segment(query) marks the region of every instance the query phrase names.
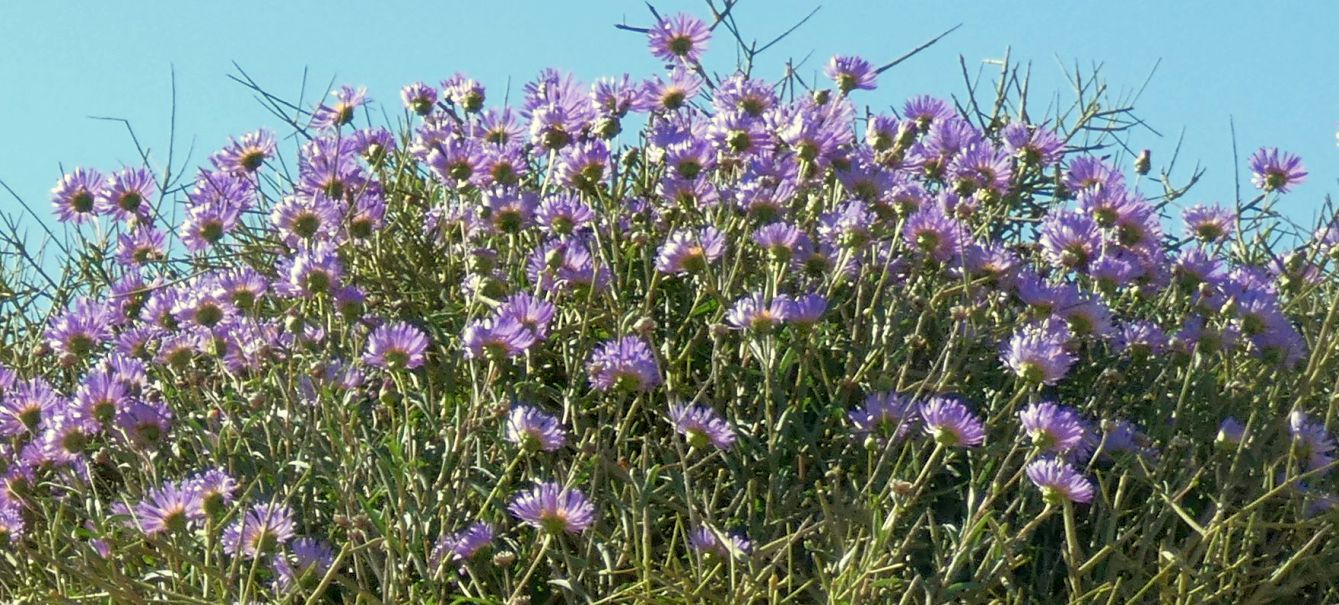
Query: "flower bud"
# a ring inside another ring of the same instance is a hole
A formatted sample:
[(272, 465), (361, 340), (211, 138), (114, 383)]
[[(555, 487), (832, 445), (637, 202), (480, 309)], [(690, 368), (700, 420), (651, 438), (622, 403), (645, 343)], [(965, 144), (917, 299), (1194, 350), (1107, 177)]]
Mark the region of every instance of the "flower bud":
[(1150, 171), (1151, 165), (1151, 151), (1148, 149), (1143, 149), (1134, 161), (1134, 169), (1137, 174), (1142, 175), (1146, 175)]

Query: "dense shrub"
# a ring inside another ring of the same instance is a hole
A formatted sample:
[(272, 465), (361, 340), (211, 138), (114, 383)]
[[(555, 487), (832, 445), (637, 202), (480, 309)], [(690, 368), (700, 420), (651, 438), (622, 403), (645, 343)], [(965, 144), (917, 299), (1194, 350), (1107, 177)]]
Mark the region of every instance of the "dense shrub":
[(1268, 148), (1250, 158), (1258, 195), (1224, 207), (1189, 203), (1146, 153), (1132, 163), (1115, 143), (1130, 110), (1095, 98), (1029, 122), (1013, 71), (994, 98), (912, 98), (896, 113), (872, 113), (855, 105), (879, 72), (859, 57), (833, 57), (830, 89), (791, 75), (778, 83), (701, 68), (709, 25), (685, 14), (658, 21), (647, 37), (669, 71), (645, 81), (616, 76), (585, 85), (549, 70), (525, 86), (520, 108), (488, 105), (484, 87), (465, 76), (404, 87), (402, 120), (373, 127), (364, 90), (343, 86), (311, 112), (262, 96), (292, 128), (284, 137), (262, 130), (232, 140), (185, 184), (153, 162), (107, 173), (75, 168), (52, 191), (55, 214), (77, 240), (56, 272), (11, 237), (5, 318), (0, 511), (0, 596), (7, 602), (817, 602), (1334, 602), (1334, 447), (1339, 229), (1288, 237), (1272, 205), (1306, 174), (1296, 157)]

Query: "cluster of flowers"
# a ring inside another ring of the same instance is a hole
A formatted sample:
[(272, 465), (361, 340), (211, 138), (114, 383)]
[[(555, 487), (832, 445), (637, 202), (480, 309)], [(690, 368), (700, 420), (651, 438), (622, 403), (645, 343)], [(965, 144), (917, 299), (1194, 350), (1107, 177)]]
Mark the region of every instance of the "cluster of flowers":
[[(1104, 159), (1070, 152), (1064, 135), (1034, 124), (976, 125), (939, 98), (913, 97), (898, 115), (868, 115), (860, 134), (852, 93), (876, 88), (878, 71), (859, 57), (834, 56), (826, 71), (837, 89), (783, 98), (775, 85), (739, 73), (713, 82), (699, 64), (711, 29), (693, 16), (662, 19), (648, 33), (652, 53), (670, 64), (669, 74), (638, 82), (625, 75), (585, 86), (553, 70), (526, 85), (520, 109), (487, 107), (485, 87), (465, 76), (402, 89), (409, 132), (352, 126), (369, 99), (363, 90), (344, 86), (311, 112), (294, 179), (264, 172), (279, 155), (275, 135), (263, 129), (229, 142), (185, 191), (184, 217), (172, 241), (153, 200), (165, 198), (151, 170), (132, 167), (107, 175), (79, 167), (60, 179), (51, 196), (57, 218), (76, 226), (105, 220), (116, 229), (114, 280), (71, 303), (47, 321), (43, 351), (77, 379), (0, 372), (0, 532), (17, 544), (54, 485), (109, 481), (107, 452), (160, 453), (174, 431), (201, 430), (173, 420), (198, 411), (175, 409), (168, 388), (193, 371), (202, 385), (265, 374), (288, 359), (318, 360), (317, 369), (298, 378), (303, 398), (314, 402), (333, 393), (366, 395), (421, 374), (460, 372), (463, 393), (502, 389), (542, 361), (579, 356), (591, 396), (621, 401), (656, 393), (673, 401), (657, 412), (695, 452), (729, 452), (759, 436), (736, 419), (753, 413), (685, 399), (684, 375), (667, 375), (712, 353), (705, 341), (675, 340), (659, 326), (716, 313), (709, 338), (751, 345), (807, 342), (838, 314), (858, 331), (886, 330), (859, 323), (858, 288), (911, 288), (930, 279), (957, 289), (963, 299), (1001, 313), (1004, 335), (981, 332), (991, 363), (1028, 402), (1023, 408), (974, 406), (966, 396), (875, 390), (846, 414), (845, 430), (873, 449), (900, 446), (922, 431), (941, 450), (963, 450), (1016, 432), (1031, 450), (1024, 471), (1049, 506), (1093, 501), (1095, 461), (1124, 452), (1156, 460), (1155, 441), (1130, 421), (1036, 397), (1102, 360), (1252, 356), (1267, 367), (1296, 368), (1307, 356), (1306, 341), (1285, 312), (1285, 286), (1321, 281), (1325, 255), (1339, 249), (1339, 229), (1324, 230), (1299, 251), (1258, 267), (1231, 261), (1225, 251), (1243, 217), (1223, 207), (1196, 205), (1184, 210), (1184, 241), (1164, 233), (1164, 214)], [(249, 481), (212, 468), (182, 481), (141, 488), (121, 479), (128, 503), (109, 507), (109, 516), (148, 541), (170, 533), (214, 532), (227, 555), (269, 561), (279, 591), (328, 574), (336, 561), (330, 542), (297, 535), (302, 520), (286, 502), (236, 494)], [(397, 315), (394, 299), (416, 284), (373, 282), (366, 264), (378, 242), (421, 240), (468, 268), (450, 287), (471, 315), (454, 324)], [(572, 482), (533, 477), (534, 486), (514, 492), (506, 509), (521, 523), (555, 534), (578, 534), (597, 526), (599, 503)], [(555, 415), (537, 403), (514, 402), (504, 415), (505, 439), (523, 453), (558, 456), (568, 449), (572, 406)], [(504, 530), (485, 509), (437, 538), (429, 563), (463, 565), (495, 542)], [(1249, 162), (1262, 197), (1279, 196), (1307, 176), (1296, 156), (1262, 148)], [(1334, 443), (1324, 427), (1296, 411), (1287, 426), (1307, 471), (1324, 471), (1333, 463)], [(755, 549), (750, 537), (702, 522), (692, 527), (687, 542), (702, 556), (743, 560)], [(633, 117), (646, 121), (639, 148), (619, 148), (615, 142)], [(551, 341), (605, 315), (597, 340)], [(1248, 440), (1246, 426), (1227, 417), (1219, 441), (1234, 446)], [(1157, 314), (1135, 314), (1133, 303), (1183, 295), (1188, 304), (1155, 306)], [(180, 274), (167, 262), (179, 245), (200, 271)], [(258, 262), (229, 261), (237, 249), (265, 251)], [(1026, 205), (1043, 192), (1055, 201), (1022, 218)], [(246, 493), (281, 492), (258, 477)]]

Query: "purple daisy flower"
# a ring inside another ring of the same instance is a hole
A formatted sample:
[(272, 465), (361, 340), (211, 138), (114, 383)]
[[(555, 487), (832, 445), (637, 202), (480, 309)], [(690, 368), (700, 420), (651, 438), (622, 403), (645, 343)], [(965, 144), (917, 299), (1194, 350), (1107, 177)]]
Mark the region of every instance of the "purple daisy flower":
[(289, 554), (276, 554), (273, 563), (276, 587), (282, 591), (309, 584), (314, 584), (325, 576), (334, 562), (335, 554), (331, 546), (326, 542), (312, 538), (300, 537), (292, 541)]
[(837, 55), (831, 58), (825, 68), (825, 75), (832, 79), (842, 93), (848, 93), (855, 89), (872, 90), (876, 87), (877, 73), (868, 61), (860, 57)]
[(685, 179), (695, 179), (704, 172), (712, 170), (715, 166), (716, 152), (707, 140), (698, 138), (692, 138), (683, 142), (672, 145), (665, 151), (663, 161), (672, 172), (674, 176)]
[(719, 82), (712, 100), (713, 104), (719, 112), (738, 111), (750, 117), (759, 118), (776, 105), (776, 94), (771, 83), (758, 79), (752, 79), (741, 73), (737, 73)]
[(905, 437), (918, 418), (917, 409), (913, 402), (901, 395), (893, 392), (876, 392), (866, 396), (862, 406), (848, 412), (847, 416), (853, 427), (853, 433), (856, 437), (865, 438), (873, 437), (883, 444), (896, 443)]
[(1230, 352), (1236, 348), (1241, 335), (1239, 328), (1231, 322), (1223, 324), (1206, 322), (1204, 318), (1198, 315), (1192, 315), (1172, 340), (1172, 347), (1179, 352), (1189, 353), (1198, 351), (1205, 354), (1210, 354), (1218, 352)]
[(1036, 384), (1054, 384), (1064, 377), (1077, 359), (1065, 348), (1070, 336), (1068, 328), (1055, 322), (1047, 322), (1046, 324), (1025, 326), (1014, 334), (1001, 350), (1001, 359), (1008, 368), (1025, 381)]
[(1219, 242), (1231, 236), (1234, 228), (1235, 213), (1231, 210), (1218, 206), (1208, 206), (1197, 204), (1185, 210), (1182, 215), (1185, 225), (1187, 235), (1207, 243)]
[(292, 257), (283, 259), (280, 263), (280, 273), (288, 278), (283, 284), (289, 294), (301, 297), (309, 297), (330, 293), (340, 285), (344, 269), (336, 250), (323, 242), (314, 247), (302, 250)]
[(431, 114), (437, 102), (437, 90), (422, 82), (415, 82), (404, 86), (401, 90), (401, 98), (406, 108), (420, 115)]
[(434, 145), (428, 154), (425, 162), (442, 183), (453, 189), (458, 189), (470, 184), (478, 186), (481, 176), (484, 156), (482, 148), (478, 142), (472, 139), (451, 138)]
[(1101, 246), (1101, 234), (1096, 224), (1088, 215), (1070, 211), (1059, 211), (1048, 215), (1041, 227), (1039, 241), (1048, 260), (1066, 268), (1081, 270), (1086, 269), (1090, 261), (1095, 258)]
[(1009, 189), (1013, 174), (1010, 158), (1003, 152), (988, 143), (980, 143), (971, 146), (956, 156), (948, 165), (948, 175), (956, 192), (961, 195), (969, 196), (979, 191), (988, 192), (995, 196), (1002, 195)]
[(567, 194), (550, 197), (543, 201), (535, 211), (535, 217), (542, 229), (555, 236), (567, 236), (579, 232), (588, 230), (596, 217), (595, 212), (576, 195)]
[(508, 416), (506, 427), (506, 440), (529, 451), (539, 451), (552, 452), (562, 448), (566, 441), (566, 432), (558, 418), (533, 406), (523, 404), (513, 406)]
[(534, 224), (533, 216), (536, 208), (536, 198), (532, 193), (518, 191), (512, 188), (499, 188), (485, 193), (484, 198), (488, 205), (489, 213), (489, 219), (496, 230), (503, 233), (518, 233)]
[(923, 130), (935, 123), (944, 121), (955, 116), (956, 112), (948, 102), (926, 95), (909, 98), (905, 103), (902, 112), (904, 119), (914, 122)]
[(1055, 314), (1064, 319), (1074, 337), (1095, 336), (1100, 338), (1108, 336), (1112, 330), (1112, 316), (1110, 311), (1100, 299), (1084, 297), (1080, 294), (1076, 300), (1066, 301), (1055, 310)]
[(580, 191), (597, 192), (607, 179), (610, 172), (609, 166), (611, 160), (608, 146), (602, 141), (581, 141), (565, 147), (557, 156), (557, 174), (563, 184)]
[(919, 410), (925, 432), (942, 445), (958, 447), (973, 447), (981, 444), (985, 438), (985, 430), (982, 421), (962, 403), (950, 397), (936, 396), (921, 404)]
[(492, 544), (495, 534), (495, 529), (491, 524), (484, 522), (474, 522), (463, 530), (450, 534), (445, 534), (439, 537), (434, 547), (429, 560), (429, 566), (435, 568), (444, 562), (463, 564)]
[(25, 526), (20, 505), (14, 501), (6, 498), (0, 498), (0, 544), (13, 544), (18, 542), (24, 534)]
[(213, 516), (223, 512), (235, 499), (235, 493), (239, 486), (237, 481), (221, 468), (211, 468), (194, 476), (189, 479), (190, 487), (199, 494), (200, 516)]
[(221, 540), (225, 552), (229, 555), (246, 558), (254, 558), (274, 551), (291, 540), (294, 535), (293, 511), (287, 505), (266, 502), (256, 504), (224, 530)]
[(146, 536), (152, 536), (171, 531), (180, 531), (186, 529), (189, 522), (199, 520), (200, 494), (188, 484), (182, 485), (169, 482), (158, 488), (150, 489), (145, 495), (144, 499), (131, 510), (134, 520)]
[(665, 274), (684, 275), (703, 271), (711, 263), (719, 259), (724, 253), (726, 245), (724, 235), (713, 226), (708, 226), (699, 231), (678, 231), (672, 234), (661, 248), (656, 261), (656, 269)]
[(52, 205), (59, 222), (71, 222), (77, 225), (89, 221), (96, 215), (98, 194), (104, 189), (103, 176), (94, 170), (77, 167), (71, 172), (63, 176), (51, 191)]
[(98, 202), (100, 212), (121, 221), (127, 221), (132, 218), (145, 219), (153, 215), (149, 202), (157, 189), (153, 174), (145, 168), (126, 168), (107, 177), (104, 187), (99, 191)]
[(1034, 446), (1056, 454), (1064, 454), (1078, 447), (1087, 434), (1086, 427), (1078, 413), (1071, 408), (1050, 402), (1033, 403), (1018, 413), (1024, 434), (1029, 438)]
[(1093, 188), (1114, 188), (1118, 190), (1123, 188), (1119, 172), (1114, 169), (1099, 158), (1088, 155), (1072, 158), (1066, 170), (1064, 185), (1070, 192), (1077, 192)]
[(565, 487), (555, 482), (544, 482), (527, 491), (517, 494), (507, 509), (525, 524), (552, 533), (566, 532), (575, 534), (584, 531), (594, 523), (595, 517), (594, 507), (581, 490)]
[(652, 349), (645, 340), (636, 336), (625, 336), (604, 342), (592, 353), (587, 364), (591, 385), (600, 391), (621, 390), (646, 391), (658, 386), (661, 382), (659, 366)]
[(448, 79), (441, 82), (444, 98), (465, 111), (471, 113), (479, 111), (483, 106), (486, 99), (486, 90), (482, 84), (462, 73), (457, 73)]
[(648, 31), (648, 43), (653, 56), (666, 61), (682, 61), (688, 63), (696, 63), (705, 51), (712, 32), (703, 21), (687, 13), (680, 13), (668, 18), (661, 19)]
[(712, 528), (704, 526), (690, 532), (689, 542), (693, 550), (704, 556), (718, 557), (724, 559), (745, 559), (752, 553), (753, 543), (741, 533), (721, 533)]
[(1124, 254), (1116, 250), (1110, 253), (1103, 254), (1090, 264), (1088, 268), (1088, 274), (1095, 280), (1102, 291), (1107, 292), (1129, 285), (1139, 274), (1139, 268)]
[(1006, 150), (1023, 161), (1044, 166), (1050, 166), (1059, 160), (1064, 148), (1064, 142), (1051, 130), (1043, 127), (1033, 126), (1019, 122), (1015, 122), (1006, 126), (1002, 134)]
[(513, 319), (534, 333), (537, 339), (544, 340), (548, 336), (550, 324), (556, 313), (555, 304), (523, 292), (514, 295), (505, 300), (497, 310), (497, 317)]
[(237, 139), (231, 139), (229, 145), (211, 156), (211, 161), (218, 170), (236, 174), (254, 173), (262, 167), (265, 161), (275, 155), (277, 146), (273, 133), (267, 130), (262, 129), (254, 132), (248, 133)]
[(1267, 192), (1277, 191), (1281, 193), (1287, 193), (1290, 187), (1303, 182), (1308, 173), (1304, 168), (1300, 158), (1292, 153), (1282, 152), (1276, 148), (1261, 148), (1250, 157), (1249, 162), (1252, 173), (1252, 182), (1257, 188)]
[[(701, 77), (683, 66), (677, 66), (670, 71), (668, 81), (657, 76), (646, 83), (643, 94), (653, 109), (663, 112), (673, 112), (684, 107), (698, 94), (704, 83)], [(690, 140), (680, 144), (691, 144)], [(706, 141), (693, 141), (703, 143)]]
[(161, 231), (150, 226), (141, 226), (131, 231), (120, 234), (117, 239), (117, 262), (124, 266), (133, 267), (164, 259), (167, 251), (167, 242), (165, 234)]
[(90, 418), (102, 423), (108, 422), (115, 418), (117, 412), (127, 399), (128, 389), (125, 384), (113, 377), (111, 373), (101, 370), (95, 370), (86, 374), (75, 394), (74, 404), (80, 415)]
[(334, 242), (340, 234), (339, 228), (346, 211), (345, 204), (341, 201), (332, 199), (321, 193), (311, 196), (288, 196), (273, 207), (271, 214), (271, 221), (289, 247), (298, 248), (320, 241)]
[(701, 449), (711, 445), (719, 449), (726, 450), (731, 448), (736, 438), (733, 428), (712, 408), (702, 405), (690, 405), (672, 404), (668, 410), (668, 416), (676, 431), (685, 437), (691, 447)]
[(15, 384), (0, 402), (0, 436), (13, 437), (29, 433), (36, 433), (42, 424), (50, 419), (64, 405), (60, 397), (44, 379), (35, 378)]
[(466, 325), (462, 340), (465, 347), (464, 354), (466, 359), (507, 359), (525, 354), (537, 341), (536, 334), (513, 316), (509, 315), (472, 321)]
[(160, 444), (166, 437), (172, 426), (173, 414), (167, 406), (161, 403), (149, 403), (139, 400), (133, 400), (119, 410), (116, 419), (116, 424), (133, 445), (143, 450)]
[(362, 87), (356, 89), (346, 84), (329, 93), (337, 99), (332, 105), (322, 103), (312, 112), (311, 123), (314, 128), (321, 129), (336, 129), (353, 121), (356, 109), (367, 102), (366, 89)]
[(755, 293), (737, 301), (725, 315), (726, 324), (736, 329), (760, 332), (767, 332), (788, 321), (793, 315), (794, 303), (787, 295), (779, 294), (767, 302), (763, 293)]
[(828, 302), (824, 296), (816, 293), (809, 293), (793, 299), (790, 305), (790, 314), (787, 320), (791, 324), (799, 326), (811, 326), (819, 322), (827, 310)]
[(877, 215), (867, 210), (864, 202), (858, 199), (853, 199), (840, 204), (835, 210), (821, 214), (818, 231), (822, 242), (845, 248), (862, 248), (873, 239), (872, 229), (877, 223)]
[[(621, 118), (632, 112), (640, 112), (649, 109), (649, 104), (639, 84), (633, 81), (629, 75), (625, 73), (620, 77), (601, 77), (592, 86), (590, 95), (603, 117), (615, 120)], [(617, 133), (603, 132), (606, 138)]]
[(1125, 352), (1136, 357), (1146, 357), (1162, 354), (1168, 348), (1169, 339), (1166, 333), (1154, 323), (1143, 320), (1133, 320), (1122, 324), (1115, 334), (1114, 346), (1119, 351)]
[(79, 298), (63, 312), (51, 319), (45, 333), (48, 345), (58, 354), (75, 358), (82, 358), (97, 350), (114, 335), (112, 331), (114, 312), (106, 302), (95, 302), (87, 298)]
[(42, 434), (35, 443), (40, 448), (44, 460), (53, 465), (70, 467), (82, 474), (86, 474), (85, 450), (92, 438), (101, 433), (102, 426), (91, 418), (80, 414), (78, 408), (68, 408), (60, 414), (53, 417), (52, 422), (46, 424)]
[(1289, 425), (1288, 429), (1293, 441), (1293, 446), (1298, 458), (1306, 461), (1308, 470), (1313, 470), (1326, 466), (1334, 461), (1335, 441), (1327, 432), (1323, 423), (1310, 421), (1306, 414), (1300, 411), (1293, 411), (1288, 418)]
[(1090, 503), (1093, 497), (1093, 486), (1090, 481), (1065, 461), (1053, 458), (1042, 458), (1029, 463), (1026, 468), (1026, 473), (1030, 480), (1041, 490), (1043, 498), (1048, 504), (1057, 505), (1067, 502), (1074, 503)]
[(180, 227), (181, 238), (187, 249), (192, 252), (203, 252), (218, 243), (238, 225), (241, 217), (241, 208), (214, 203), (208, 203), (190, 207)]
[(936, 203), (921, 208), (908, 218), (903, 228), (902, 235), (904, 241), (917, 252), (940, 262), (947, 262), (959, 254), (967, 237), (966, 231), (958, 221), (947, 216)]
[(422, 366), (424, 362), (424, 354), (428, 345), (427, 337), (419, 328), (399, 321), (380, 325), (369, 337), (363, 362), (376, 367), (389, 370), (414, 369)]

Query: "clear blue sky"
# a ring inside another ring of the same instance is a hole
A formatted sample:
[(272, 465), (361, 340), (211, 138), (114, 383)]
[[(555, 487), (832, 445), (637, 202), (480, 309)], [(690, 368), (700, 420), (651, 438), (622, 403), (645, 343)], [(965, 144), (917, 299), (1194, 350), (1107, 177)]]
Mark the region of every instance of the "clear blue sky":
[[(177, 154), (192, 150), (196, 166), (229, 135), (277, 124), (241, 86), (227, 79), (235, 60), (265, 87), (293, 99), (300, 91), (304, 67), (308, 70), (307, 101), (326, 91), (330, 82), (366, 85), (373, 97), (397, 113), (401, 85), (420, 79), (434, 84), (459, 69), (488, 84), (491, 99), (500, 98), (510, 78), (514, 90), (547, 65), (573, 71), (582, 79), (626, 71), (642, 78), (658, 69), (641, 36), (612, 28), (616, 21), (645, 26), (651, 18), (642, 2), (616, 0), (425, 2), (293, 2), (237, 0), (230, 2), (72, 2), (51, 0), (0, 4), (0, 121), (0, 177), (45, 215), (49, 191), (65, 165), (111, 169), (138, 158), (122, 124), (89, 119), (95, 115), (128, 118), (159, 164), (167, 152), (172, 67), (177, 75)], [(1339, 175), (1335, 133), (1339, 118), (1339, 81), (1330, 65), (1339, 48), (1332, 29), (1339, 23), (1339, 2), (1288, 3), (1287, 7), (1240, 1), (968, 3), (839, 0), (827, 3), (804, 27), (760, 59), (759, 75), (777, 77), (786, 58), (812, 56), (801, 72), (813, 74), (834, 53), (865, 55), (877, 64), (893, 58), (958, 22), (964, 26), (934, 47), (881, 76), (880, 89), (859, 99), (877, 109), (921, 93), (945, 95), (963, 92), (957, 56), (963, 55), (972, 69), (1012, 47), (1013, 59), (1033, 62), (1034, 91), (1067, 93), (1060, 62), (1103, 63), (1107, 80), (1115, 90), (1136, 90), (1160, 58), (1161, 64), (1140, 101), (1140, 113), (1162, 136), (1144, 131), (1134, 145), (1153, 149), (1155, 165), (1169, 157), (1184, 127), (1183, 166), (1201, 162), (1209, 170), (1190, 201), (1230, 201), (1236, 174), (1245, 174), (1244, 155), (1265, 144), (1300, 153), (1312, 176), (1280, 205), (1291, 217), (1308, 223)], [(745, 0), (736, 11), (746, 36), (769, 40), (809, 12), (815, 4), (786, 0)], [(706, 63), (721, 71), (734, 63), (728, 40), (718, 39)], [(664, 11), (688, 10), (706, 16), (705, 3), (684, 0), (655, 2)], [(1233, 166), (1228, 117), (1235, 117), (1242, 162)], [(0, 211), (17, 211), (13, 198), (0, 192)]]

